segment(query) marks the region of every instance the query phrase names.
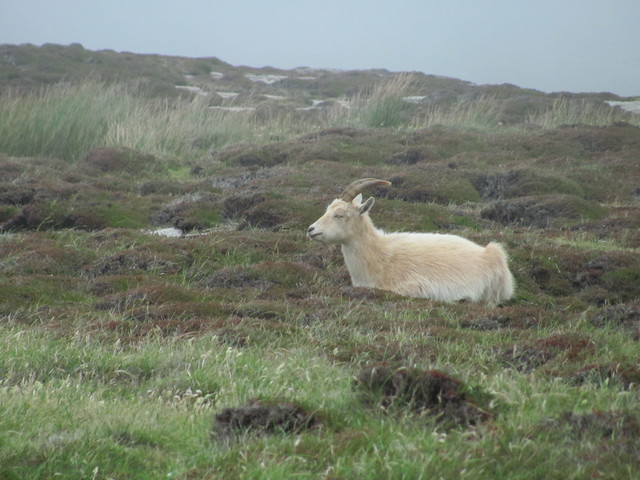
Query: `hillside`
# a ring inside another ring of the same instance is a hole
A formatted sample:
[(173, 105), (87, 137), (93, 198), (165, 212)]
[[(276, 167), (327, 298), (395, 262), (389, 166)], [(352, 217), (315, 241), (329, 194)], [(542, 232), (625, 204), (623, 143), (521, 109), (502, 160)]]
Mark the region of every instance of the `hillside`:
[[(86, 50), (79, 43), (68, 46), (46, 44), (41, 47), (30, 45), (0, 45), (0, 91), (7, 88), (31, 89), (62, 82), (78, 83), (89, 78), (107, 82), (141, 82), (147, 95), (157, 97), (171, 97), (186, 93), (206, 95), (211, 106), (259, 107), (263, 105), (297, 108), (310, 108), (349, 97), (372, 88), (383, 79), (389, 79), (397, 74), (386, 70), (352, 71), (317, 70), (303, 67), (292, 70), (281, 70), (269, 67), (257, 68), (234, 66), (216, 58), (192, 58), (137, 54), (124, 52)], [(547, 106), (559, 97), (577, 98), (592, 101), (620, 101), (624, 99), (612, 94), (602, 93), (571, 94), (567, 92), (548, 94), (511, 85), (477, 85), (458, 79), (414, 73), (412, 90), (407, 100), (415, 104), (448, 104), (473, 100), (481, 96), (495, 96), (509, 101), (508, 121), (524, 121), (525, 116)]]
[[(399, 478), (637, 478), (640, 443), (640, 119), (604, 102), (621, 99), (608, 94), (545, 94), (512, 86), (477, 86), (460, 80), (383, 71), (345, 72), (236, 67), (219, 60), (139, 55), (52, 46), (0, 46), (0, 344), (0, 478)], [(377, 199), (370, 217), (385, 231), (430, 231), (460, 235), (483, 245), (494, 240), (504, 244), (517, 285), (516, 296), (496, 309), (472, 303), (448, 304), (352, 287), (339, 250), (308, 241), (305, 232), (347, 183), (363, 176), (391, 180), (392, 187), (368, 192)]]

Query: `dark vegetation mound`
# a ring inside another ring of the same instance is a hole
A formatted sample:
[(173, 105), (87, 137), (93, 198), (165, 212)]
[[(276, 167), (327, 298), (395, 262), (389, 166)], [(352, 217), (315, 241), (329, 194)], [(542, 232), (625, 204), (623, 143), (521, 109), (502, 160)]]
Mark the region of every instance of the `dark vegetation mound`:
[(243, 407), (226, 408), (216, 414), (212, 435), (214, 439), (227, 441), (246, 434), (252, 434), (256, 435), (280, 433), (297, 434), (303, 431), (317, 427), (320, 423), (316, 415), (293, 403), (287, 402), (268, 403), (255, 401)]
[(407, 408), (417, 412), (426, 413), (435, 418), (437, 422), (446, 425), (472, 425), (488, 419), (491, 415), (488, 411), (481, 408), (476, 404), (478, 400), (473, 396), (481, 397), (480, 392), (473, 392), (459, 380), (453, 378), (438, 370), (424, 370), (386, 364), (378, 364), (366, 368), (357, 376), (356, 386), (361, 393), (364, 403), (378, 405), (386, 409), (402, 409)]

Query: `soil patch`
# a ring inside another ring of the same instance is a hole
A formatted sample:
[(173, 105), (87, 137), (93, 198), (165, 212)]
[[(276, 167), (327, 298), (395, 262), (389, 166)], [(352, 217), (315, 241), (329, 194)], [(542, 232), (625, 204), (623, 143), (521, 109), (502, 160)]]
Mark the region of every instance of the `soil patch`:
[(320, 423), (316, 415), (293, 403), (288, 402), (268, 403), (255, 401), (243, 407), (226, 408), (216, 414), (212, 434), (212, 438), (216, 440), (229, 441), (236, 439), (239, 435), (252, 434), (257, 435), (278, 433), (297, 434), (303, 431), (317, 427)]
[(364, 404), (376, 404), (386, 409), (393, 408), (408, 408), (416, 412), (428, 414), (436, 418), (437, 422), (447, 425), (473, 425), (488, 419), (491, 414), (477, 406), (468, 389), (461, 381), (451, 377), (438, 370), (424, 370), (406, 367), (399, 367), (383, 363), (365, 368), (358, 376), (356, 380), (356, 387), (361, 391)]

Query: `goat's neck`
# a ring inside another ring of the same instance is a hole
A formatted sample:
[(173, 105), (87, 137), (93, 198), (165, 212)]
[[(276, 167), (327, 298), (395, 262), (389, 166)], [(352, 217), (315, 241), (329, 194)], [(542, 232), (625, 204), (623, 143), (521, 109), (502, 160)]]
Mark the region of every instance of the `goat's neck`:
[(362, 230), (358, 235), (348, 242), (344, 243), (341, 247), (346, 266), (350, 274), (353, 286), (360, 287), (372, 287), (378, 283), (378, 279), (382, 275), (384, 268), (384, 257), (382, 239), (384, 234), (373, 226), (372, 222), (366, 222)]

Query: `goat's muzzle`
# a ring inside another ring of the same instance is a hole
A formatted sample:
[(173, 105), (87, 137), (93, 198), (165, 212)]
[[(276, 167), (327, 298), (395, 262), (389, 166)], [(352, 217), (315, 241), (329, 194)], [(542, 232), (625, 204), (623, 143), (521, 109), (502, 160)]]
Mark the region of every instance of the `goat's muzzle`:
[(307, 233), (308, 238), (314, 240), (318, 237), (322, 235), (322, 232), (315, 232), (315, 228), (313, 225), (308, 228)]

